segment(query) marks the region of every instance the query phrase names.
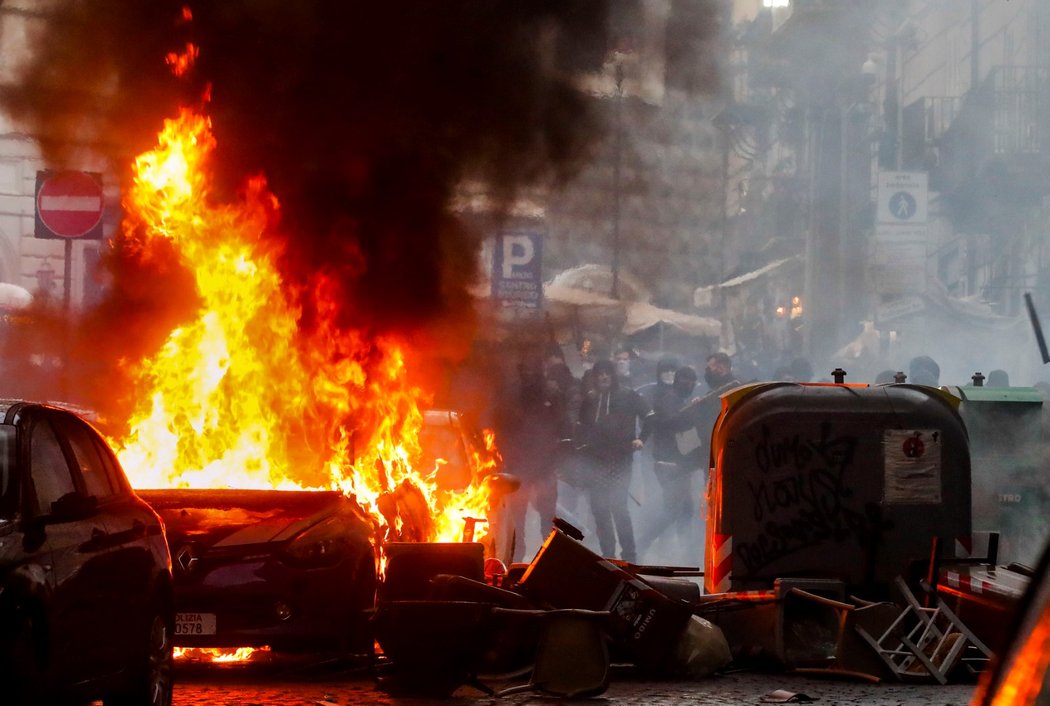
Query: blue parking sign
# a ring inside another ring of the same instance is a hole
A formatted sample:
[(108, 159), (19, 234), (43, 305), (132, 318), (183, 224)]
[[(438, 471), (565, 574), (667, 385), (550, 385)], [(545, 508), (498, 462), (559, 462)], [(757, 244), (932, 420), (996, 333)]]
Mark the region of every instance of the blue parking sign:
[(492, 267), (492, 296), (504, 307), (527, 309), (541, 309), (543, 300), (542, 267), (542, 233), (535, 230), (527, 230), (507, 230), (496, 237)]

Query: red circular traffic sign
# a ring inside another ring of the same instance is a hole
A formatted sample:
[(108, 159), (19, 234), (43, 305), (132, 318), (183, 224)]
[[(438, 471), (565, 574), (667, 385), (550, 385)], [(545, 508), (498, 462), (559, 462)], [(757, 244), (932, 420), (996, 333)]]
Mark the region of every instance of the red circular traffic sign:
[(88, 233), (98, 225), (103, 215), (103, 194), (101, 184), (88, 173), (77, 171), (63, 171), (48, 176), (40, 186), (37, 196), (37, 212), (42, 223), (55, 235), (66, 238), (78, 238)]

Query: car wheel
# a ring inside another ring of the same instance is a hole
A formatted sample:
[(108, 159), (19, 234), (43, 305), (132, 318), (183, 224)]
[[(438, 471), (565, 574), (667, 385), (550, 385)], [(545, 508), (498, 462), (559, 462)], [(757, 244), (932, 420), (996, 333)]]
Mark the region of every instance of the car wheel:
[(149, 624), (149, 631), (145, 652), (130, 673), (130, 680), (126, 689), (104, 699), (105, 706), (171, 706), (173, 687), (173, 657), (172, 626), (163, 611), (156, 609)]

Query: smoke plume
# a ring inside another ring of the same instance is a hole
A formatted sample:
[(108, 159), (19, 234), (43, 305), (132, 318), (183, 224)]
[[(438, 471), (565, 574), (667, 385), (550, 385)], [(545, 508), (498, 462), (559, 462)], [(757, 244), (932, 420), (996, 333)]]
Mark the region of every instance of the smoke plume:
[[(4, 108), (42, 144), (48, 164), (77, 167), (70, 145), (102, 152), (126, 180), (131, 158), (153, 146), (163, 120), (206, 97), (218, 145), (215, 155), (217, 196), (232, 198), (248, 176), (262, 174), (281, 203), (284, 277), (294, 286), (321, 272), (339, 284), (345, 302), (339, 324), (375, 332), (433, 330), (435, 321), (461, 322), (467, 314), (479, 236), (447, 209), (456, 188), (466, 180), (483, 184), (497, 203), (508, 203), (521, 186), (570, 175), (603, 131), (593, 100), (579, 91), (574, 82), (581, 73), (600, 69), (609, 43), (608, 2), (596, 0), (535, 0), (525, 3), (481, 3), (470, 0), (388, 3), (264, 0), (183, 3), (172, 0), (60, 0), (32, 20), (34, 52), (16, 84), (5, 87), (0, 95)], [(110, 299), (85, 319), (104, 327), (118, 317), (127, 323), (119, 354), (129, 357), (155, 349), (168, 323), (186, 312), (189, 281), (151, 255), (118, 247), (109, 254)], [(185, 51), (190, 42), (200, 50), (193, 69), (176, 79), (164, 57)], [(310, 327), (308, 301), (301, 325)]]

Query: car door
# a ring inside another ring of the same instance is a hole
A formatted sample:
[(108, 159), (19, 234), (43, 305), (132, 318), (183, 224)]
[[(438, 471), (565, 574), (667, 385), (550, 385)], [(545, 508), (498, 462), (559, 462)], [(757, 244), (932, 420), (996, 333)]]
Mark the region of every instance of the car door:
[(106, 620), (107, 639), (100, 646), (113, 670), (125, 664), (141, 641), (151, 597), (151, 584), (156, 572), (156, 561), (149, 542), (163, 536), (157, 518), (136, 499), (97, 432), (82, 420), (70, 414), (56, 414), (54, 420), (63, 441), (67, 444), (74, 463), (75, 473), (82, 481), (85, 494), (97, 501), (97, 519), (104, 527), (104, 535), (97, 538), (93, 563), (98, 574), (94, 588), (111, 608), (102, 608), (109, 616)]
[(78, 484), (64, 448), (46, 412), (26, 413), (26, 454), (30, 487), (26, 498), (28, 526), (39, 529), (51, 555), (50, 580), (52, 591), (49, 614), (50, 655), (55, 672), (64, 681), (77, 682), (99, 675), (105, 668), (106, 660), (98, 646), (105, 640), (108, 619), (115, 608), (109, 605), (99, 587), (102, 568), (92, 562), (104, 554), (105, 525)]

